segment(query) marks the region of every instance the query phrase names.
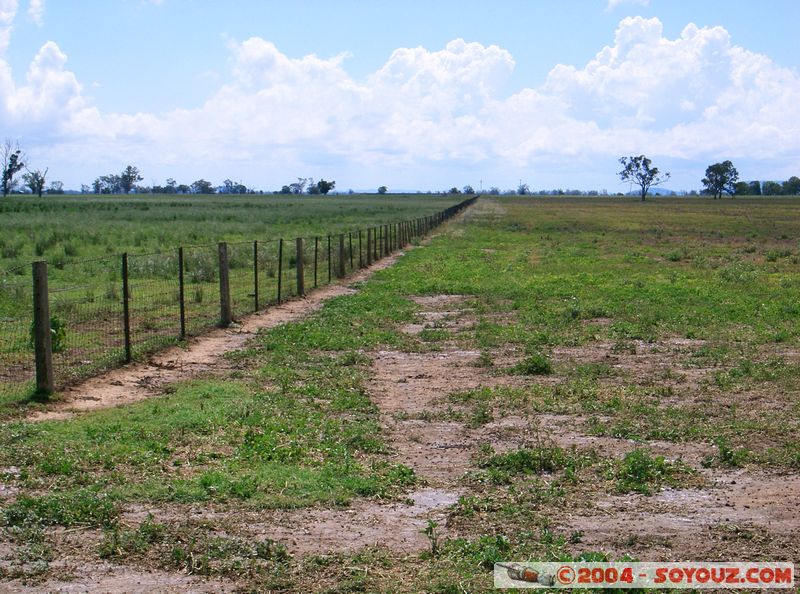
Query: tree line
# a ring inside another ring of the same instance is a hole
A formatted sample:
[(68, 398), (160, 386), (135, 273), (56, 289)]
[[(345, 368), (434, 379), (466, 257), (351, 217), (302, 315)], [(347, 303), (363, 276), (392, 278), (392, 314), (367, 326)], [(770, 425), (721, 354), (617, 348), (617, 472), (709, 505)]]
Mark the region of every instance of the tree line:
[[(730, 160), (725, 160), (708, 166), (705, 172), (705, 176), (701, 181), (703, 187), (702, 194), (711, 195), (715, 199), (721, 199), (723, 194), (736, 195), (787, 195), (794, 196), (800, 194), (800, 177), (793, 176), (781, 183), (773, 181), (753, 181), (747, 182), (739, 180), (739, 172)], [(619, 159), (624, 168), (617, 174), (622, 181), (628, 181), (640, 188), (641, 201), (644, 201), (650, 189), (667, 181), (671, 176), (670, 172), (661, 173), (658, 168), (652, 165), (652, 161), (644, 155), (637, 156), (624, 156)]]

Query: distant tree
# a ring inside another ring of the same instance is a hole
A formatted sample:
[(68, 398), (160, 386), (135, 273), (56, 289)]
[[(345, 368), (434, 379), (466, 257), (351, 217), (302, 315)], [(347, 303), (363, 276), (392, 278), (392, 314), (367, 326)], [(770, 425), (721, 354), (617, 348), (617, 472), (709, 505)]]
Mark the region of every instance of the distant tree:
[(792, 196), (800, 194), (800, 178), (796, 176), (791, 176), (787, 181), (783, 182), (782, 186), (783, 194)]
[(496, 186), (492, 186), (489, 190), (489, 194), (492, 195), (500, 195), (501, 192), (499, 187)]
[(773, 196), (782, 194), (783, 188), (780, 183), (773, 181), (763, 181), (762, 184), (762, 195), (769, 196)]
[(378, 188), (378, 194), (382, 194), (380, 195), (387, 194), (388, 190), (387, 186), (383, 185)]
[(762, 195), (762, 188), (759, 180), (749, 182), (749, 187), (748, 194), (754, 196), (758, 196)]
[(460, 192), (458, 188), (457, 187), (453, 187), (446, 193), (453, 194), (460, 194)]
[(90, 185), (85, 184), (81, 184), (81, 193), (83, 194), (87, 194), (91, 193), (92, 189)]
[(651, 187), (657, 186), (667, 181), (671, 175), (669, 172), (662, 174), (657, 167), (652, 167), (650, 159), (643, 155), (637, 156), (621, 157), (619, 161), (623, 166), (623, 170), (618, 173), (622, 181), (628, 181), (639, 186), (641, 191), (641, 201), (645, 201), (648, 192)]
[(131, 165), (128, 165), (119, 177), (119, 187), (123, 193), (128, 194), (133, 190), (137, 182), (143, 180), (139, 170), (135, 167)]
[(63, 188), (64, 184), (58, 180), (53, 180), (50, 184), (47, 190), (47, 194), (62, 195), (65, 193)]
[(711, 165), (705, 170), (706, 177), (701, 180), (704, 186), (704, 193), (713, 195), (714, 199), (721, 198), (723, 193), (733, 195), (735, 191), (735, 184), (738, 180), (739, 174), (730, 160)]
[(212, 183), (208, 181), (203, 179), (199, 179), (191, 184), (191, 189), (193, 193), (198, 194), (215, 194), (215, 189)]
[(246, 186), (238, 182), (234, 182), (227, 178), (219, 189), (220, 193), (227, 194), (246, 194), (248, 190)]
[(531, 192), (529, 187), (528, 184), (520, 183), (516, 191), (516, 194), (521, 195), (529, 195)]
[(166, 184), (164, 187), (164, 193), (169, 194), (173, 194), (177, 193), (177, 183), (175, 179), (171, 178), (166, 178)]
[(308, 178), (298, 178), (297, 177), (298, 181), (289, 185), (290, 189), (293, 194), (302, 194), (308, 182)]
[(187, 194), (191, 192), (191, 188), (189, 185), (183, 184), (179, 184), (176, 188), (176, 192), (180, 194)]
[(31, 191), (31, 193), (36, 194), (41, 197), (46, 184), (46, 177), (48, 170), (47, 167), (43, 173), (41, 170), (28, 170), (28, 173), (24, 174), (23, 179), (25, 184)]
[(734, 183), (734, 191), (737, 196), (747, 196), (750, 189), (750, 185), (748, 182), (741, 181)]
[(335, 181), (327, 181), (321, 178), (316, 184), (319, 194), (327, 195), (335, 186)]
[(474, 190), (472, 186), (468, 184), (469, 185), (465, 185), (462, 189), (463, 194), (475, 194)]
[(0, 158), (2, 161), (2, 180), (1, 184), (3, 196), (6, 197), (14, 188), (16, 184), (14, 179), (15, 175), (25, 167), (25, 157), (17, 142), (13, 142), (9, 139), (6, 139), (0, 151)]
[(283, 185), (280, 191), (281, 194), (292, 194), (292, 188), (288, 185)]

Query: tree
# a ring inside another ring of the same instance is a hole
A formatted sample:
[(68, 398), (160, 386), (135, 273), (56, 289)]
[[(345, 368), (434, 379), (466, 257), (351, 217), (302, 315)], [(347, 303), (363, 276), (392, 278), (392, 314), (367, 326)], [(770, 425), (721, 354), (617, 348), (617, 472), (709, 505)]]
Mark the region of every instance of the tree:
[(780, 195), (784, 189), (780, 183), (773, 181), (764, 181), (762, 184), (762, 195), (769, 196)]
[(137, 167), (128, 165), (119, 177), (119, 187), (124, 194), (129, 194), (136, 184), (136, 182), (144, 180)]
[(468, 184), (469, 185), (465, 185), (462, 190), (464, 194), (473, 194), (475, 193), (473, 188), (472, 186)]
[(335, 186), (335, 181), (327, 181), (321, 178), (316, 184), (319, 194), (327, 195)]
[(2, 180), (1, 184), (3, 196), (6, 197), (15, 187), (15, 183), (14, 176), (25, 167), (24, 161), (25, 157), (17, 143), (12, 143), (11, 139), (6, 139), (0, 151), (0, 157), (2, 160)]
[(704, 186), (704, 193), (713, 195), (715, 199), (721, 198), (723, 193), (727, 193), (733, 195), (735, 191), (735, 184), (738, 180), (738, 172), (730, 160), (723, 161), (725, 162), (712, 164), (706, 170), (706, 177), (701, 180)]
[(378, 188), (378, 194), (383, 195), (387, 193), (388, 191), (388, 190), (387, 186), (383, 185)]
[(458, 188), (457, 187), (453, 187), (446, 193), (453, 194), (460, 194), (460, 192)]
[(754, 196), (758, 196), (762, 195), (762, 188), (759, 180), (749, 182), (749, 189), (748, 194)]
[(290, 186), (288, 185), (283, 185), (280, 191), (281, 194), (291, 194), (292, 192), (292, 190)]
[(52, 194), (61, 195), (65, 193), (63, 187), (63, 182), (56, 180), (51, 182), (49, 187), (47, 191), (48, 194)]
[(520, 182), (516, 191), (517, 195), (528, 195), (531, 193), (530, 189), (528, 185)]
[(500, 195), (500, 188), (496, 186), (492, 186), (489, 190), (489, 194), (492, 195)]
[(622, 181), (628, 181), (639, 186), (641, 190), (641, 201), (645, 201), (647, 193), (651, 187), (659, 185), (667, 181), (671, 175), (669, 172), (662, 174), (657, 167), (651, 167), (651, 160), (643, 155), (636, 156), (622, 157), (618, 160), (623, 166), (623, 170), (618, 173)]
[(290, 189), (293, 194), (302, 194), (308, 182), (307, 178), (296, 178), (299, 180), (295, 183), (289, 184)]
[(750, 189), (750, 184), (744, 181), (740, 181), (735, 183), (734, 188), (736, 196), (747, 196)]
[(47, 169), (43, 172), (37, 169), (32, 171), (28, 169), (28, 172), (22, 176), (26, 186), (30, 189), (33, 194), (37, 194), (41, 198), (46, 182)]
[(791, 176), (787, 181), (783, 182), (782, 187), (784, 195), (796, 195), (800, 194), (800, 178), (796, 176)]
[(198, 194), (215, 194), (215, 189), (212, 184), (212, 183), (203, 179), (199, 179), (191, 184), (191, 189), (193, 193)]

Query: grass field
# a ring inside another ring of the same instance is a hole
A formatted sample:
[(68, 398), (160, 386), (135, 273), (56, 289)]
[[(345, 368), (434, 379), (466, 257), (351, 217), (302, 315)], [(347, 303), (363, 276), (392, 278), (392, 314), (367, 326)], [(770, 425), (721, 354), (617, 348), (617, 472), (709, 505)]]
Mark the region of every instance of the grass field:
[[(491, 565), (498, 560), (634, 559), (675, 561), (679, 559), (800, 561), (796, 507), (800, 499), (800, 202), (793, 200), (656, 199), (646, 202), (576, 198), (484, 198), (434, 239), (305, 320), (266, 331), (245, 350), (229, 355), (236, 371), (177, 385), (151, 401), (38, 424), (13, 418), (0, 429), (4, 579), (52, 585), (64, 560), (90, 570), (106, 560), (121, 577), (148, 571), (207, 579), (211, 589), (289, 592), (491, 592)], [(395, 519), (372, 541), (367, 525), (385, 515)], [(319, 533), (319, 526), (338, 522), (339, 539)], [(422, 495), (443, 501), (419, 511)]]
[[(48, 262), (52, 315), (64, 330), (56, 362), (59, 387), (119, 362), (122, 356), (121, 252), (129, 252), (129, 266), (134, 355), (138, 356), (176, 340), (179, 334), (178, 281), (178, 246), (185, 247), (185, 279), (187, 290), (187, 332), (192, 335), (215, 324), (218, 313), (217, 241), (228, 241), (233, 299), (236, 315), (254, 310), (254, 240), (258, 240), (260, 307), (277, 299), (278, 275), (281, 271), (281, 294), (292, 296), (295, 257), (293, 243), (287, 243), (281, 269), (278, 265), (279, 237), (292, 242), (295, 237), (306, 237), (305, 260), (310, 284), (317, 276), (311, 268), (316, 252), (320, 252), (319, 285), (328, 280), (327, 236), (430, 215), (457, 202), (459, 197), (435, 195), (261, 196), (216, 196), (54, 196), (41, 199), (30, 196), (13, 196), (0, 202), (0, 403), (19, 401), (31, 392), (30, 384), (20, 382), (32, 376), (30, 333), (32, 306), (30, 261), (43, 259)], [(347, 248), (359, 249), (350, 234)], [(312, 236), (321, 236), (316, 245)]]

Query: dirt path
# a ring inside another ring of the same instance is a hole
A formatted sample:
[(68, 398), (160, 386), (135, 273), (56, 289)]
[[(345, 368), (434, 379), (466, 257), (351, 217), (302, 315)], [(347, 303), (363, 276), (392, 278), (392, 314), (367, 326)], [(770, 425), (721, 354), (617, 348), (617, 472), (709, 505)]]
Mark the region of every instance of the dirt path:
[(405, 252), (398, 252), (336, 283), (312, 291), (305, 298), (292, 300), (246, 317), (230, 328), (214, 330), (202, 336), (190, 339), (186, 347), (172, 347), (154, 354), (144, 363), (136, 363), (110, 371), (68, 388), (60, 394), (60, 398), (45, 410), (33, 412), (25, 420), (36, 421), (66, 419), (80, 412), (125, 405), (159, 395), (167, 385), (178, 381), (192, 379), (200, 374), (225, 371), (230, 366), (224, 357), (225, 353), (243, 348), (260, 330), (299, 320), (320, 309), (328, 299), (356, 292), (349, 285), (366, 280), (378, 271), (392, 266)]

